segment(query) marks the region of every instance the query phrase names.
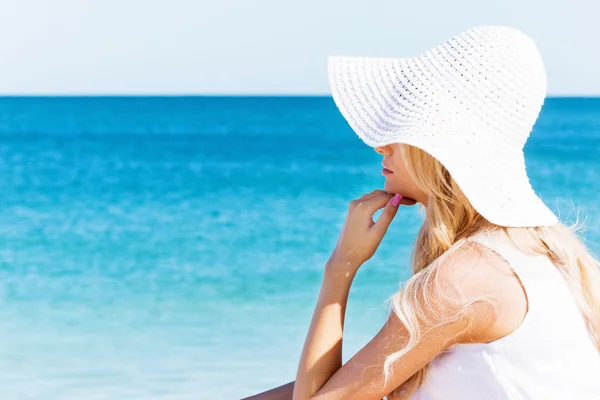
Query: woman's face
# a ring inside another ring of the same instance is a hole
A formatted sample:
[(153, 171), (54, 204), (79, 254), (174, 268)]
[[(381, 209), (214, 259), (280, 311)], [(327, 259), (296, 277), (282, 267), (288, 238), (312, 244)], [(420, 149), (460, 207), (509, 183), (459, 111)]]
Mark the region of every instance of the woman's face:
[(407, 171), (403, 156), (403, 144), (399, 143), (393, 143), (385, 146), (375, 147), (374, 150), (383, 156), (382, 164), (383, 168), (382, 173), (386, 179), (384, 187), (384, 191), (391, 194), (399, 194), (408, 200), (408, 198), (427, 206), (427, 195), (416, 186), (414, 182), (410, 177)]

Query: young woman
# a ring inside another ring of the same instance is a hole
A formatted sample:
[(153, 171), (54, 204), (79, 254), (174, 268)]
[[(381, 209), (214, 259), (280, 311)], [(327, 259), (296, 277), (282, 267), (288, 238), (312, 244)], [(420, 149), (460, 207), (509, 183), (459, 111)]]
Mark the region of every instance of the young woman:
[[(346, 399), (480, 400), (600, 399), (600, 266), (577, 236), (575, 226), (564, 226), (534, 192), (527, 177), (523, 149), (546, 97), (546, 75), (542, 60), (533, 40), (518, 30), (499, 26), (474, 27), (413, 58), (330, 57), (329, 74), (335, 104), (359, 137), (383, 156), (384, 190), (376, 190), (352, 201), (337, 245), (325, 267), (322, 286), (300, 360), (296, 380), (251, 399), (337, 400)], [(425, 219), (416, 240), (412, 261), (413, 275), (391, 299), (389, 317), (377, 335), (351, 359), (342, 365), (342, 344), (345, 308), (350, 287), (358, 268), (374, 254), (400, 204), (411, 205), (418, 203), (425, 209)], [(384, 209), (376, 223), (372, 219), (374, 212)]]

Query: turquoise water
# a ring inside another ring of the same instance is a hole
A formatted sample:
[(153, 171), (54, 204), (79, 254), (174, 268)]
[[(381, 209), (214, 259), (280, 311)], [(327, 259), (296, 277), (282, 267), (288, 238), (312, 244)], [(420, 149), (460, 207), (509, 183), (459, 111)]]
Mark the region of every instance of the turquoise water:
[[(0, 399), (235, 399), (292, 381), (318, 290), (323, 267), (337, 239), (349, 201), (382, 186), (379, 155), (358, 140), (328, 97), (194, 98), (0, 98)], [(573, 221), (575, 207), (587, 218), (589, 247), (600, 253), (600, 99), (553, 99), (548, 99), (525, 152), (533, 186), (564, 221)], [(385, 301), (408, 275), (410, 248), (422, 219), (415, 207), (400, 210), (374, 258), (360, 270), (350, 293), (343, 358), (347, 359), (377, 332), (386, 315)]]

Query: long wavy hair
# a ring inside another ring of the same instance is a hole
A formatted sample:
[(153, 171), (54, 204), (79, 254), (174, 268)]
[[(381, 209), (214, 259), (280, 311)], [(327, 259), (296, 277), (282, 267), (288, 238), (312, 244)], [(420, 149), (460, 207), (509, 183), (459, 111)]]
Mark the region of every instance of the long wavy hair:
[[(524, 227), (504, 227), (490, 223), (475, 210), (444, 166), (436, 159), (424, 151), (414, 146), (402, 144), (404, 159), (410, 176), (418, 187), (429, 196), (423, 224), (420, 229), (411, 258), (413, 274), (402, 286), (400, 290), (388, 299), (390, 303), (390, 313), (395, 313), (409, 332), (408, 344), (401, 350), (387, 357), (384, 364), (385, 383), (389, 382), (393, 373), (393, 363), (417, 346), (421, 336), (420, 323), (439, 321), (438, 305), (457, 300), (442, 297), (443, 290), (425, 290), (436, 286), (436, 273), (439, 268), (441, 256), (454, 251), (461, 240), (482, 230), (503, 229), (519, 249), (528, 254), (547, 256), (566, 278), (582, 313), (587, 321), (590, 332), (600, 350), (600, 263), (584, 244), (580, 235), (583, 227), (578, 217), (573, 225), (567, 226), (560, 222), (552, 226)], [(391, 400), (408, 399), (425, 380), (429, 367), (428, 364), (386, 397)], [(458, 318), (468, 305), (461, 305), (455, 315), (444, 315), (444, 322)]]

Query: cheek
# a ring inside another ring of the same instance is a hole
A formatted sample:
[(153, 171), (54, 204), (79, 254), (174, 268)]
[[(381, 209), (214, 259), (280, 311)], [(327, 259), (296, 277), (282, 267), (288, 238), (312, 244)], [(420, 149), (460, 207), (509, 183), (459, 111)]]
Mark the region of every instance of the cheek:
[(411, 182), (411, 180), (405, 165), (401, 157), (394, 157), (393, 161), (394, 173), (390, 175), (397, 182), (406, 184)]
[(401, 185), (401, 186), (406, 188), (413, 187), (414, 185), (411, 180), (407, 173), (403, 171), (397, 171), (392, 174), (386, 176), (387, 180), (388, 181), (397, 185)]

